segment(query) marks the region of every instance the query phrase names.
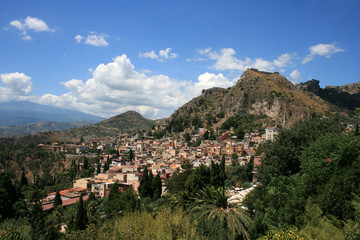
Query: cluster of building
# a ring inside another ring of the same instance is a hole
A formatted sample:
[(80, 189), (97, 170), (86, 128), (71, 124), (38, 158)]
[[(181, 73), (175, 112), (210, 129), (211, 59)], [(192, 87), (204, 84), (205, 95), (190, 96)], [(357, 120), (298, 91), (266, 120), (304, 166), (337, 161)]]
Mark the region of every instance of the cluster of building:
[[(251, 157), (254, 156), (254, 172), (256, 172), (256, 168), (261, 162), (261, 158), (255, 155), (256, 149), (260, 144), (266, 141), (272, 141), (277, 133), (276, 127), (266, 128), (265, 134), (262, 135), (257, 131), (245, 134), (244, 139), (237, 139), (230, 130), (224, 133), (214, 132), (216, 140), (202, 140), (200, 145), (195, 147), (185, 141), (185, 133), (181, 133), (173, 137), (168, 137), (156, 140), (151, 137), (142, 137), (125, 134), (120, 133), (116, 139), (111, 138), (95, 139), (91, 139), (81, 144), (77, 144), (71, 145), (67, 144), (37, 145), (38, 149), (51, 152), (63, 152), (68, 155), (75, 154), (81, 154), (91, 150), (102, 150), (104, 154), (101, 155), (101, 165), (111, 162), (109, 169), (90, 178), (83, 178), (75, 180), (71, 189), (60, 191), (61, 196), (63, 200), (63, 205), (68, 202), (72, 203), (71, 199), (78, 199), (80, 195), (94, 192), (96, 197), (107, 197), (112, 186), (116, 181), (121, 191), (127, 190), (130, 186), (137, 192), (139, 187), (143, 171), (145, 166), (151, 171), (154, 176), (159, 174), (163, 184), (163, 191), (166, 191), (165, 182), (175, 174), (182, 171), (181, 165), (186, 161), (192, 162), (194, 168), (203, 164), (209, 166), (212, 161), (217, 162), (221, 161), (223, 154), (226, 158), (225, 164), (231, 164), (235, 156), (240, 165), (248, 163)], [(204, 135), (207, 129), (201, 128), (196, 131), (191, 133), (191, 142), (195, 142), (200, 139), (204, 139)], [(44, 210), (51, 209), (55, 193), (51, 193), (43, 200)], [(134, 159), (129, 160), (130, 151)]]

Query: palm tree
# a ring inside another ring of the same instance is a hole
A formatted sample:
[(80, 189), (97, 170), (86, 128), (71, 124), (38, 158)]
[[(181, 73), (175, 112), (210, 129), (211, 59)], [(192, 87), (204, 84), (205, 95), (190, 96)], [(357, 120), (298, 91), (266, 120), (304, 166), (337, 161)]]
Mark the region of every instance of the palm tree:
[(244, 208), (243, 209), (239, 203), (233, 203), (228, 201), (228, 195), (225, 191), (223, 187), (216, 189), (212, 185), (212, 187), (201, 190), (194, 199), (194, 203), (190, 209), (190, 214), (193, 218), (211, 225), (211, 228), (215, 231), (222, 229), (224, 229), (226, 233), (229, 233), (229, 236), (225, 239), (236, 239), (241, 236), (246, 239), (249, 239), (248, 232), (248, 228), (251, 223), (251, 220), (249, 215)]

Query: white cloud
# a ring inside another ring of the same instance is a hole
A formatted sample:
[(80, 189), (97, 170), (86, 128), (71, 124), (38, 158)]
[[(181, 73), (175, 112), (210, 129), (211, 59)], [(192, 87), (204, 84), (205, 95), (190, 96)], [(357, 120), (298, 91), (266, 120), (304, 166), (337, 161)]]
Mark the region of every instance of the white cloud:
[(24, 19), (24, 24), (27, 29), (33, 30), (37, 32), (48, 31), (56, 31), (54, 30), (49, 28), (49, 27), (43, 20), (33, 17), (27, 16), (25, 20)]
[(108, 41), (107, 43), (106, 38), (108, 38), (108, 35), (104, 34), (98, 34), (94, 32), (91, 32), (88, 36), (84, 37), (86, 36), (77, 35), (74, 37), (77, 43), (83, 42), (81, 41), (85, 39), (85, 42), (83, 43), (90, 45), (101, 47), (105, 47), (109, 46)]
[(207, 47), (209, 48), (200, 49), (197, 51), (200, 55), (204, 55), (209, 53), (212, 49), (211, 47)]
[(75, 38), (76, 42), (79, 43), (80, 43), (83, 38), (81, 35), (76, 35)]
[(222, 74), (206, 73), (202, 74), (198, 77), (198, 81), (193, 82), (189, 81), (180, 81), (161, 74), (150, 76), (143, 72), (136, 71), (129, 58), (125, 54), (114, 58), (112, 62), (99, 64), (92, 72), (92, 76), (85, 81), (77, 79), (73, 79), (63, 83), (68, 92), (59, 96), (52, 94), (45, 94), (38, 99), (39, 103), (66, 108), (72, 108), (89, 113), (106, 117), (110, 117), (128, 110), (135, 110), (150, 118), (157, 118), (169, 116), (174, 110), (184, 104), (191, 99), (201, 94), (202, 89), (214, 87), (228, 87), (234, 84), (236, 80), (230, 80)]
[(213, 66), (215, 69), (220, 70), (244, 70), (248, 68), (248, 66), (251, 62), (252, 61), (248, 58), (244, 59), (246, 60), (241, 60), (237, 59), (234, 55), (236, 54), (235, 50), (231, 48), (225, 48), (221, 49), (220, 53), (214, 52), (210, 52), (208, 56), (212, 60), (216, 60), (215, 64)]
[(28, 16), (24, 19), (14, 20), (9, 23), (9, 25), (21, 31), (22, 36), (23, 35), (22, 39), (27, 40), (31, 40), (32, 38), (29, 34), (28, 36), (28, 31), (43, 32), (47, 31), (54, 32), (55, 30), (50, 28), (43, 20), (34, 17)]
[(250, 66), (253, 68), (254, 68), (258, 69), (262, 71), (266, 71), (271, 72), (275, 70), (275, 68), (273, 64), (274, 63), (260, 58), (256, 58), (255, 61), (252, 62)]
[(159, 57), (155, 52), (153, 49), (152, 51), (143, 53), (140, 53), (140, 56), (145, 58), (158, 59)]
[(3, 85), (4, 86), (0, 86), (0, 101), (19, 100), (23, 100), (31, 98), (31, 97), (30, 93), (32, 88), (32, 84), (31, 77), (28, 76), (23, 73), (15, 72), (16, 73), (12, 73), (0, 74), (0, 78)]
[(86, 39), (85, 44), (93, 45), (94, 46), (98, 46), (107, 47), (109, 45), (106, 41), (105, 38), (108, 36), (104, 35), (99, 35), (91, 34), (93, 35), (88, 35)]
[(32, 40), (32, 37), (28, 35), (26, 35), (22, 37), (23, 40), (27, 40), (28, 41)]
[(198, 78), (198, 82), (194, 84), (195, 88), (198, 91), (196, 92), (200, 92), (204, 89), (208, 89), (214, 87), (218, 87), (227, 88), (234, 85), (235, 83), (234, 79), (233, 81), (228, 80), (222, 73), (218, 74), (211, 73), (205, 72), (207, 73), (201, 74)]
[(15, 20), (10, 22), (10, 26), (12, 26), (18, 29), (18, 30), (22, 30), (20, 31), (24, 30), (25, 27), (23, 23), (18, 20)]
[(167, 48), (163, 50), (160, 50), (158, 54), (153, 50), (149, 52), (141, 53), (139, 53), (139, 57), (154, 59), (159, 60), (157, 61), (162, 62), (165, 60), (177, 58), (179, 55), (176, 53), (171, 52), (172, 49), (171, 48)]
[(213, 67), (217, 70), (230, 70), (243, 71), (249, 68), (256, 68), (262, 71), (274, 71), (277, 69), (288, 66), (291, 62), (291, 59), (297, 54), (291, 54), (287, 53), (283, 54), (276, 59), (272, 61), (266, 60), (261, 58), (257, 58), (254, 60), (250, 58), (246, 57), (246, 58), (242, 60), (235, 57), (236, 53), (234, 49), (230, 48), (224, 48), (220, 50), (220, 53), (206, 49), (203, 53), (208, 55), (209, 59), (216, 61)]
[(168, 116), (175, 108), (180, 106), (188, 100), (187, 93), (182, 89), (192, 82), (179, 81), (172, 79), (167, 76), (163, 75), (148, 76), (144, 73), (136, 71), (126, 55), (115, 57), (112, 62), (105, 64), (99, 64), (92, 72), (92, 77), (85, 82), (77, 79), (73, 79), (62, 84), (70, 91), (60, 96), (50, 94), (45, 94), (39, 98), (39, 102), (45, 104), (53, 104), (60, 107), (67, 107), (72, 106), (76, 109), (89, 113), (109, 117), (127, 110), (135, 110), (151, 118)]
[(287, 53), (283, 54), (273, 61), (274, 65), (279, 68), (282, 68), (287, 66), (292, 63), (291, 62), (291, 61), (294, 56), (296, 56), (296, 54), (292, 54)]
[(316, 56), (323, 56), (329, 58), (335, 53), (344, 51), (344, 49), (337, 47), (335, 43), (330, 43), (332, 44), (319, 44), (312, 46), (309, 48), (310, 52), (303, 60), (302, 63), (304, 64), (310, 61)]
[(290, 76), (295, 82), (299, 82), (301, 80), (300, 76), (300, 72), (296, 69), (290, 73)]

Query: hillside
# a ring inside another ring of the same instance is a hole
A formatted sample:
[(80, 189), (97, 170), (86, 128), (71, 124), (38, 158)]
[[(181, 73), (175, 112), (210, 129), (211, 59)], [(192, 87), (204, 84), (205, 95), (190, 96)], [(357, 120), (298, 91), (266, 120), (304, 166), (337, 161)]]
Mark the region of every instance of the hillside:
[(26, 124), (31, 123), (35, 123), (47, 121), (62, 122), (76, 122), (81, 121), (94, 122), (98, 122), (105, 119), (100, 117), (73, 110), (65, 109), (60, 108), (52, 106), (48, 106), (32, 102), (26, 101), (14, 101), (10, 102), (0, 103), (0, 126), (13, 126)]
[(92, 124), (91, 122), (82, 121), (78, 122), (59, 122), (46, 121), (42, 122), (36, 123), (31, 123), (22, 125), (12, 126), (0, 126), (0, 137), (7, 137), (21, 135), (32, 135), (45, 132), (54, 131), (59, 131), (77, 128), (87, 125)]
[(82, 127), (75, 129), (64, 131), (63, 134), (72, 137), (77, 137), (82, 136), (93, 137), (112, 136), (116, 136), (121, 132), (125, 132), (129, 133), (145, 131), (151, 130), (156, 124), (156, 121), (150, 120), (145, 118), (140, 114), (134, 111), (129, 111), (122, 114), (107, 119), (95, 124)]
[(298, 84), (296, 87), (304, 91), (310, 92), (315, 95), (336, 106), (343, 111), (350, 112), (354, 110), (360, 106), (360, 82), (355, 83), (342, 86), (326, 86), (324, 89), (319, 86), (319, 81), (314, 79), (306, 82)]
[(193, 99), (175, 111), (170, 118), (170, 125), (175, 122), (178, 123), (180, 119), (185, 120), (186, 118), (192, 120), (187, 124), (194, 126), (196, 118), (200, 118), (205, 126), (210, 126), (214, 128), (219, 127), (231, 116), (252, 114), (250, 115), (262, 116), (264, 124), (275, 124), (287, 127), (292, 125), (299, 120), (309, 118), (315, 114), (322, 115), (336, 110), (336, 108), (312, 94), (303, 91), (299, 89), (292, 83), (278, 73), (271, 73), (259, 71), (256, 69), (247, 69), (235, 85), (227, 89), (215, 88), (203, 90), (202, 95)]

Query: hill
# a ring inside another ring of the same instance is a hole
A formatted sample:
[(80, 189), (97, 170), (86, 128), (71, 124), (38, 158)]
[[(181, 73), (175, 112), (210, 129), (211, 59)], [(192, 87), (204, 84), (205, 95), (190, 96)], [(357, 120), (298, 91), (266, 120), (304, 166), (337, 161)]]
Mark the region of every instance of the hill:
[(140, 114), (135, 111), (129, 111), (122, 114), (107, 119), (95, 124), (89, 125), (75, 129), (64, 131), (64, 134), (71, 137), (76, 137), (83, 136), (92, 137), (115, 136), (119, 134), (120, 132), (133, 133), (151, 130), (156, 124), (156, 121), (147, 119)]
[(296, 87), (304, 91), (306, 91), (315, 95), (336, 106), (343, 111), (348, 113), (354, 110), (360, 106), (360, 82), (355, 83), (342, 86), (326, 86), (324, 89), (319, 86), (319, 81), (314, 79), (303, 83), (298, 84)]
[(321, 99), (313, 95), (298, 88), (292, 83), (278, 73), (261, 72), (256, 69), (247, 69), (235, 85), (227, 89), (218, 88), (214, 88), (203, 90), (202, 95), (193, 99), (175, 111), (171, 116), (169, 120), (170, 129), (174, 131), (174, 126), (185, 122), (178, 130), (191, 126), (199, 126), (198, 122), (202, 122), (202, 125), (214, 128), (221, 127), (222, 124), (231, 117), (236, 116), (253, 115), (258, 117), (264, 125), (280, 125), (287, 127), (292, 125), (299, 120), (310, 118), (314, 115), (324, 115), (337, 110), (336, 107)]
[(78, 111), (49, 106), (27, 101), (10, 101), (12, 102), (0, 103), (0, 126), (13, 126), (26, 124), (33, 123), (37, 123), (46, 121), (61, 122), (77, 122), (81, 121), (92, 122), (98, 122), (105, 119), (104, 118), (88, 114)]
[(92, 124), (91, 122), (82, 121), (78, 122), (61, 122), (43, 121), (45, 122), (34, 123), (30, 123), (22, 125), (12, 126), (0, 126), (0, 137), (7, 137), (21, 135), (32, 135), (45, 132), (54, 131), (59, 131), (77, 128), (87, 125)]

